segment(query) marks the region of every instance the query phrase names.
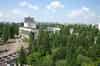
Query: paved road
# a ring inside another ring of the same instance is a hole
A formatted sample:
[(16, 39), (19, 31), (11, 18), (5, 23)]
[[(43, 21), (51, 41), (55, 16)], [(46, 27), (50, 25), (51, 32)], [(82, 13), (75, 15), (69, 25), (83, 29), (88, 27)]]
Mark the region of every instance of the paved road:
[(8, 50), (7, 52), (0, 53), (0, 57), (6, 56), (10, 54), (14, 53), (23, 45), (25, 47), (27, 47), (27, 43), (23, 42), (19, 39), (15, 40), (17, 39), (11, 39), (7, 42), (9, 43), (4, 44), (6, 45), (0, 46), (0, 47), (5, 48), (9, 49)]
[[(13, 57), (17, 56), (13, 53), (16, 53), (18, 49), (22, 46), (25, 48), (29, 47), (28, 46), (28, 44), (27, 43), (22, 41), (19, 39), (11, 39), (8, 41), (9, 42), (5, 44), (0, 46), (0, 49), (4, 49), (4, 48), (8, 49), (8, 51), (0, 53), (0, 59), (1, 57), (0, 61), (1, 59), (0, 64), (0, 66), (6, 66), (8, 65), (3, 62), (3, 61), (8, 60), (6, 59), (12, 58), (13, 55), (15, 56)], [(8, 55), (12, 55), (11, 57)], [(3, 58), (5, 59), (2, 59)], [(10, 61), (9, 60), (9, 62), (10, 62)]]

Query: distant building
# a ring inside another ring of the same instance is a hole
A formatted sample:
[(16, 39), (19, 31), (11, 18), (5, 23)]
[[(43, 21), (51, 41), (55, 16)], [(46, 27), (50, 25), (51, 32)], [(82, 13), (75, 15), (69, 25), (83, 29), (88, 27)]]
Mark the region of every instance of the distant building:
[(59, 32), (61, 29), (57, 27), (47, 27), (47, 31), (55, 33), (55, 32)]
[(100, 31), (100, 24), (96, 24), (96, 26)]
[(32, 28), (36, 28), (37, 27), (35, 21), (33, 17), (25, 17), (24, 20), (24, 27)]
[(24, 20), (24, 27), (20, 27), (19, 30), (19, 34), (20, 34), (22, 38), (29, 38), (29, 34), (32, 32), (33, 35), (34, 33), (34, 39), (36, 39), (38, 34), (37, 23), (36, 25), (35, 21), (33, 17), (25, 17)]
[[(25, 38), (29, 38), (29, 34), (32, 33), (34, 37), (34, 39), (37, 39), (38, 37), (39, 30), (37, 26), (37, 24), (34, 19), (33, 17), (25, 17), (24, 20), (24, 26), (19, 28), (19, 33), (22, 39)], [(54, 32), (52, 33), (59, 32), (61, 29), (57, 27), (48, 27), (46, 29), (42, 29), (43, 31)]]
[(34, 22), (34, 18), (32, 17), (25, 17), (24, 20), (24, 22)]

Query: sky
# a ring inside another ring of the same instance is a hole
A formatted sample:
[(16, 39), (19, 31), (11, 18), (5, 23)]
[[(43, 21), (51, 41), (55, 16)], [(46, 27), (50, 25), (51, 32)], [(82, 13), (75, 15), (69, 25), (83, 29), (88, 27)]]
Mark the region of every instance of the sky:
[(17, 22), (21, 22), (25, 19), (23, 18), (29, 16), (34, 17), (35, 20), (39, 22), (48, 22), (53, 23), (51, 22), (66, 23), (100, 23), (100, 0), (0, 0), (0, 21), (4, 21)]

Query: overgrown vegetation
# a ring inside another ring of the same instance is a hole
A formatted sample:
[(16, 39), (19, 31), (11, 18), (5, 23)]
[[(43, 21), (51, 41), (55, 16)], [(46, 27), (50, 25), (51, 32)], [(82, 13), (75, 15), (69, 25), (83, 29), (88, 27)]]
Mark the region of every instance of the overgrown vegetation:
[(38, 38), (39, 39), (33, 40), (33, 38), (31, 34), (30, 39), (28, 51), (22, 50), (23, 46), (19, 54), (18, 63), (23, 64), (28, 64), (32, 66), (97, 66), (100, 62), (100, 32), (95, 26), (89, 25), (80, 25), (74, 24), (76, 25), (59, 25), (59, 26), (61, 29), (61, 31), (54, 33), (48, 33), (50, 32), (40, 30)]
[(15, 35), (18, 35), (19, 31), (19, 29), (18, 24), (14, 23), (0, 23), (0, 42), (3, 42), (4, 43), (8, 41), (8, 39), (15, 38)]

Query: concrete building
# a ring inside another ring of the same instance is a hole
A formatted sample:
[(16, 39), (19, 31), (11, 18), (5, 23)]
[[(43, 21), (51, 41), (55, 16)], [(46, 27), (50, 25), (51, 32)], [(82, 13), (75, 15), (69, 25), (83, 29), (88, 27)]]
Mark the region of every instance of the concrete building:
[[(24, 26), (19, 28), (19, 33), (22, 39), (25, 38), (29, 38), (29, 34), (32, 33), (34, 37), (34, 39), (37, 39), (38, 38), (39, 30), (37, 26), (37, 24), (34, 19), (33, 17), (25, 17), (24, 20)], [(47, 29), (43, 29), (43, 31), (46, 31), (55, 33), (60, 31), (61, 29), (57, 27), (47, 27)]]
[(32, 28), (36, 29), (37, 26), (33, 17), (25, 17), (24, 20), (24, 27)]
[(34, 33), (34, 39), (36, 39), (38, 35), (38, 32), (37, 25), (33, 17), (25, 17), (24, 20), (24, 26), (19, 28), (19, 34), (20, 34), (22, 39), (25, 38), (29, 38), (29, 34), (32, 32), (33, 35)]
[(52, 33), (59, 32), (61, 29), (57, 27), (56, 27), (47, 27), (47, 30), (45, 31), (54, 32)]
[(100, 24), (96, 24), (96, 26), (100, 31)]

